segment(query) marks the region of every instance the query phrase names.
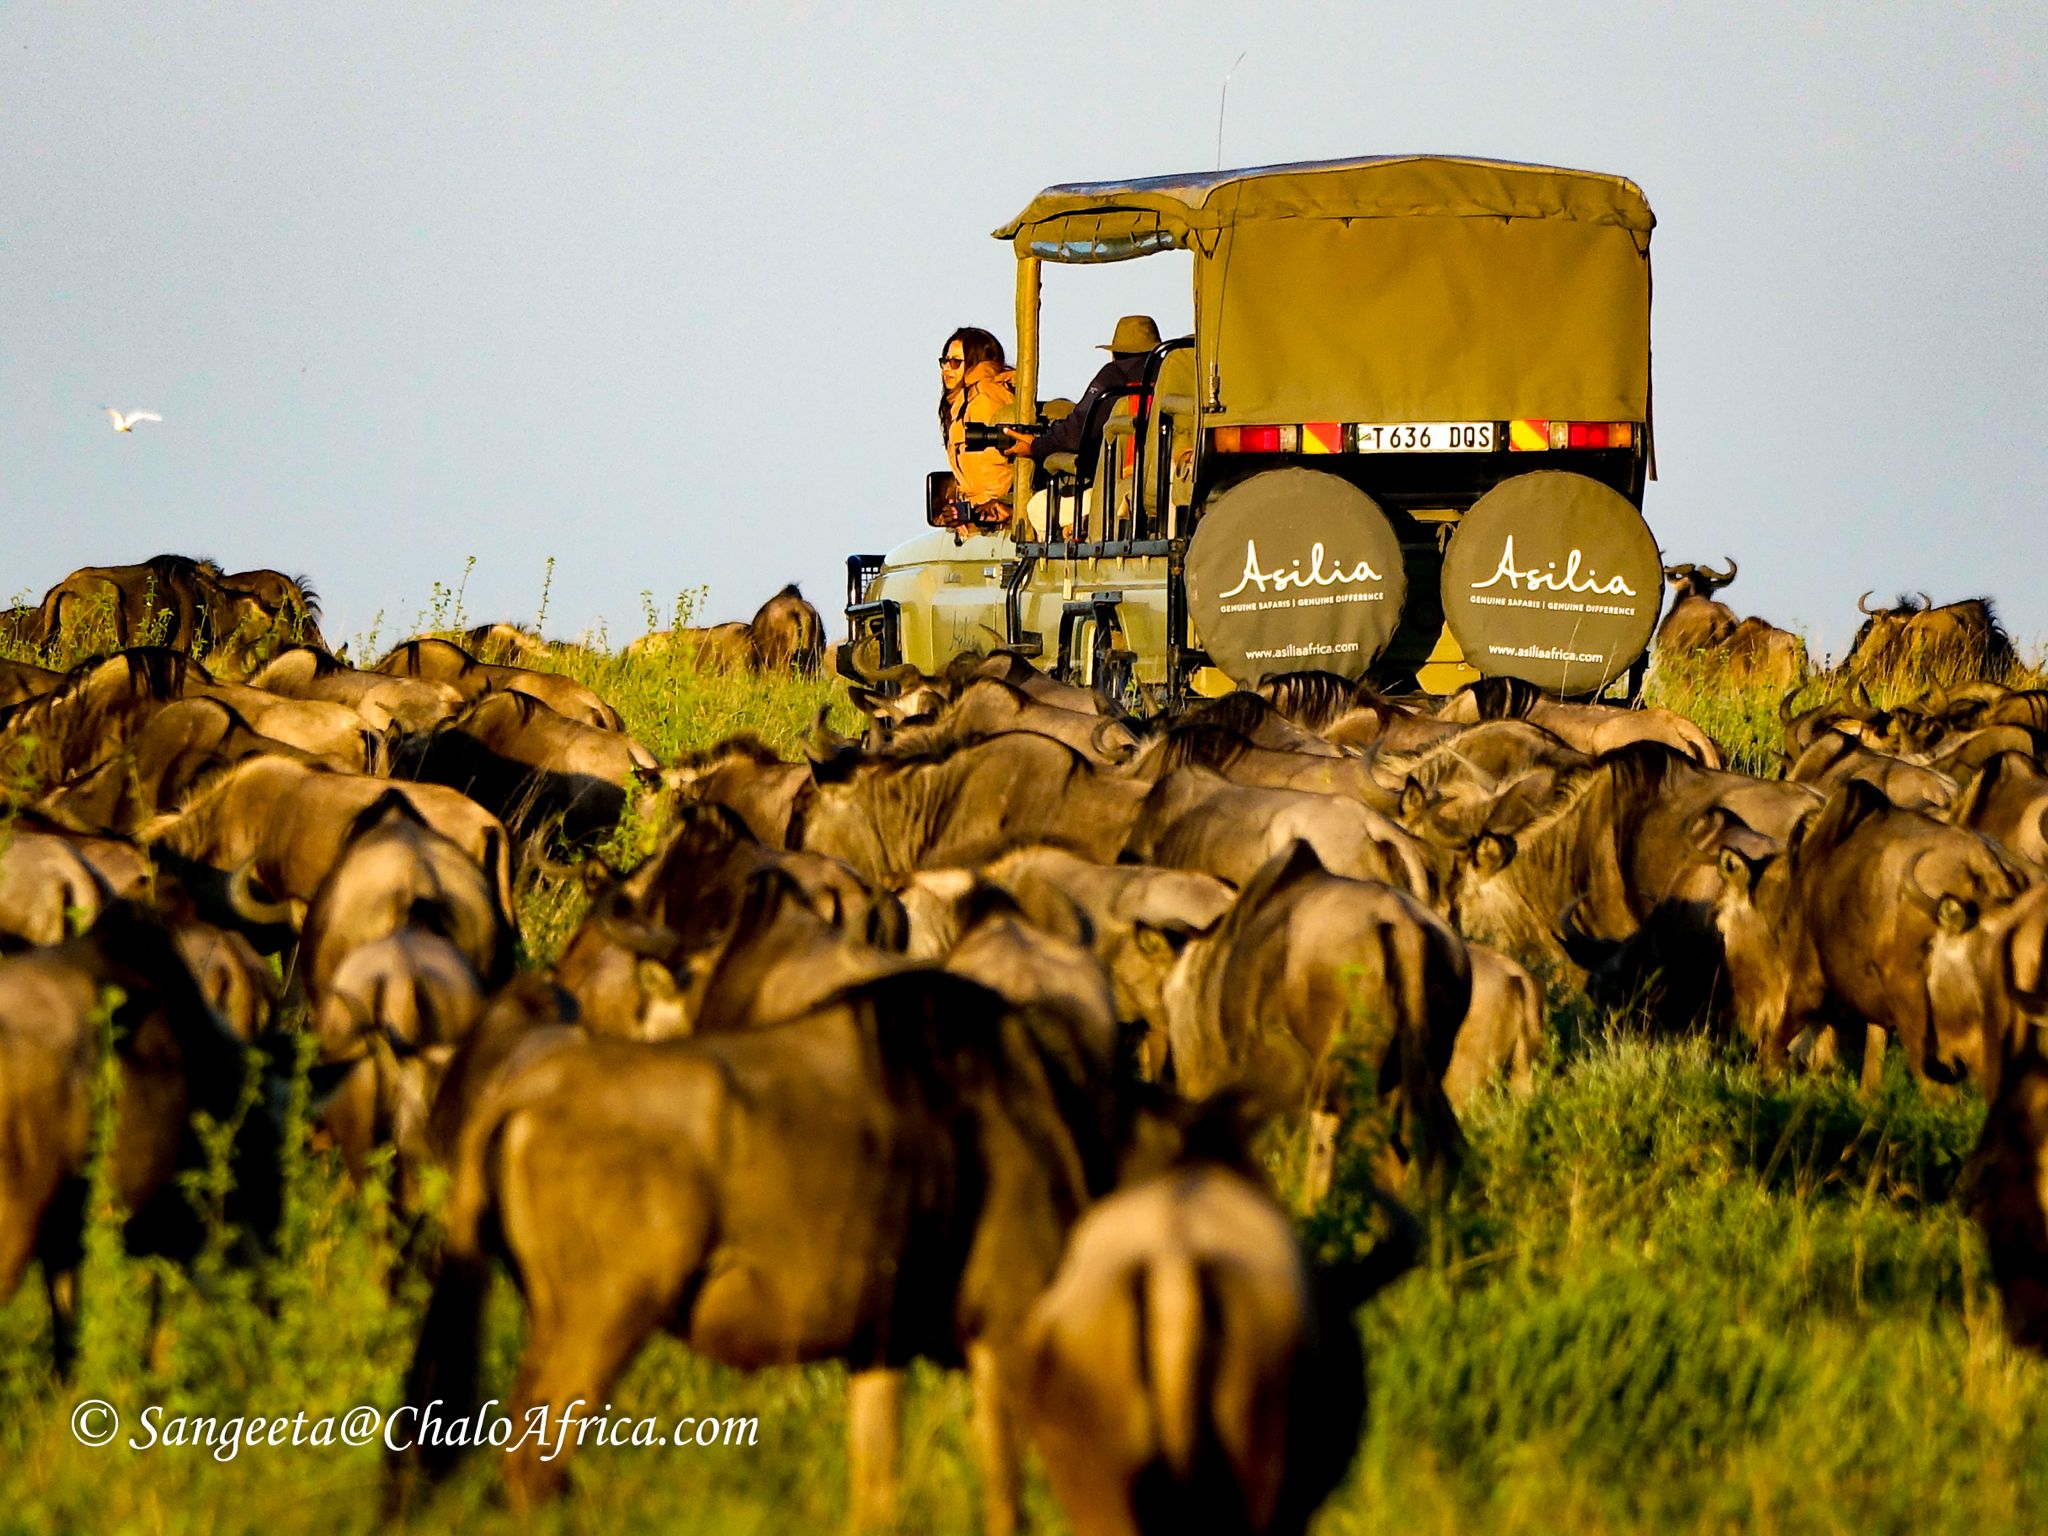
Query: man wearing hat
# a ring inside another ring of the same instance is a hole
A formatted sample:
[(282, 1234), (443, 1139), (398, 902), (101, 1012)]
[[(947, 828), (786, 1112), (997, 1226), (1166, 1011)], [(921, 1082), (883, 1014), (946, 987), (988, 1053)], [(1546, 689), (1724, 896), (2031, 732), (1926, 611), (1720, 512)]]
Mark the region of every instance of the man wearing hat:
[(1132, 315), (1119, 319), (1110, 343), (1099, 349), (1111, 352), (1111, 358), (1095, 375), (1070, 414), (1036, 437), (1014, 429), (1010, 433), (1012, 443), (1007, 452), (1012, 458), (1027, 455), (1042, 467), (1050, 454), (1073, 453), (1081, 465), (1091, 465), (1100, 443), (1103, 429), (1114, 403), (1142, 383), (1148, 357), (1161, 343), (1160, 331), (1150, 316)]

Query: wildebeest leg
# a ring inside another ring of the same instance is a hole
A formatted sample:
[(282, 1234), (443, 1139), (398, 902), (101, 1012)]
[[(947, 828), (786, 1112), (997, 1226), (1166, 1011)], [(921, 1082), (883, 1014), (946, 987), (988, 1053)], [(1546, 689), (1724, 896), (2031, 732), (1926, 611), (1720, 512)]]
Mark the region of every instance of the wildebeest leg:
[(44, 1268), (45, 1284), (51, 1317), (53, 1363), (59, 1379), (68, 1379), (76, 1355), (78, 1274), (75, 1267), (54, 1269), (46, 1262)]
[(1879, 1025), (1865, 1023), (1864, 1028), (1864, 1044), (1859, 1084), (1859, 1095), (1867, 1099), (1876, 1096), (1881, 1086), (1887, 1034)]
[(904, 1372), (899, 1369), (873, 1369), (852, 1373), (849, 1382), (849, 1458), (851, 1470), (851, 1526), (856, 1530), (868, 1530), (891, 1523), (895, 1517), (898, 1495), (897, 1485)]
[(709, 1219), (704, 1209), (670, 1205), (650, 1186), (614, 1192), (596, 1243), (588, 1224), (566, 1220), (567, 1209), (543, 1201), (533, 1162), (548, 1156), (555, 1171), (565, 1164), (560, 1147), (542, 1147), (530, 1124), (516, 1123), (502, 1134), (499, 1210), (504, 1243), (522, 1279), (530, 1313), (530, 1332), (512, 1402), (515, 1433), (523, 1433), (529, 1412), (538, 1407), (547, 1411), (548, 1444), (519, 1440), (506, 1458), (507, 1495), (518, 1510), (559, 1495), (579, 1432), (572, 1422), (564, 1432), (563, 1414), (594, 1415), (602, 1410), (606, 1392), (655, 1328), (673, 1315), (680, 1290), (702, 1262)]
[(580, 1437), (576, 1423), (563, 1424), (564, 1415), (593, 1416), (601, 1412), (607, 1390), (653, 1330), (656, 1319), (644, 1305), (645, 1298), (627, 1277), (606, 1293), (578, 1295), (573, 1309), (534, 1306), (532, 1328), (510, 1410), (516, 1436), (526, 1431), (529, 1413), (538, 1406), (546, 1411), (546, 1436), (519, 1442), (507, 1456), (506, 1474), (509, 1503), (520, 1514), (559, 1495), (566, 1480), (566, 1464)]
[(1017, 1529), (1021, 1484), (1015, 1418), (1004, 1372), (995, 1348), (985, 1341), (968, 1345), (967, 1356), (973, 1399), (973, 1418), (982, 1483), (984, 1536), (1009, 1536)]
[(341, 1156), (352, 1183), (360, 1187), (367, 1178), (369, 1154), (374, 1144), (377, 1090), (378, 1086), (373, 1063), (366, 1057), (347, 1076), (321, 1118)]
[(1334, 1110), (1316, 1109), (1310, 1111), (1308, 1119), (1308, 1146), (1303, 1178), (1304, 1201), (1310, 1210), (1317, 1208), (1328, 1194), (1333, 1182), (1337, 1143), (1342, 1116)]

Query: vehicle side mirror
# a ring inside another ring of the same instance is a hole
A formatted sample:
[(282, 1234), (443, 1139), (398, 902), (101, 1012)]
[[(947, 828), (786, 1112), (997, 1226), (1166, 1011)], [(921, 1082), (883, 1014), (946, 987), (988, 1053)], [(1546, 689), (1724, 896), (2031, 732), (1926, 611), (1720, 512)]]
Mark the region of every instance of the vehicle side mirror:
[(953, 508), (959, 496), (957, 481), (952, 471), (935, 471), (927, 474), (926, 513), (928, 526), (953, 526), (954, 519)]

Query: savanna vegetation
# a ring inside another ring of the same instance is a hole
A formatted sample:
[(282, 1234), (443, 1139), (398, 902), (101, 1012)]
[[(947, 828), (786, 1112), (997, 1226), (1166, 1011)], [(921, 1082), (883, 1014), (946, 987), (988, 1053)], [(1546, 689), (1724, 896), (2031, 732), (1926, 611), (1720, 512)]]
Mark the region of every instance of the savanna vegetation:
[[(2048, 1367), (2008, 1348), (1968, 1204), (1968, 1157), (1983, 1111), (1976, 1094), (1916, 1090), (1897, 1062), (1873, 1101), (1845, 1077), (1770, 1077), (1741, 1053), (1705, 1039), (1649, 1040), (1628, 1013), (1596, 1015), (1580, 997), (1559, 994), (1533, 1095), (1489, 1100), (1468, 1121), (1469, 1158), (1429, 1220), (1428, 1259), (1362, 1314), (1370, 1361), (1370, 1424), (1352, 1475), (1321, 1515), (1321, 1532), (2029, 1532), (2048, 1524)], [(127, 1449), (145, 1404), (171, 1415), (325, 1415), (395, 1405), (423, 1300), (423, 1243), (395, 1225), (383, 1190), (355, 1191), (308, 1141), (302, 1103), (289, 1153), (287, 1215), (273, 1252), (257, 1257), (221, 1222), (206, 1256), (189, 1270), (123, 1256), (116, 1216), (96, 1198), (81, 1292), (82, 1352), (70, 1382), (51, 1374), (46, 1303), (33, 1282), (0, 1314), (0, 1526), (10, 1530), (206, 1531), (385, 1530), (378, 1447), (257, 1447), (223, 1460), (202, 1447)], [(730, 1373), (664, 1340), (644, 1352), (612, 1399), (611, 1417), (758, 1416), (753, 1448), (584, 1448), (570, 1497), (523, 1528), (751, 1533), (835, 1529), (846, 1513), (844, 1376), (833, 1367)], [(678, 660), (565, 648), (543, 662), (595, 686), (664, 761), (745, 728), (792, 752), (822, 707), (846, 730), (854, 719), (837, 684), (700, 678)], [(905, 1530), (971, 1530), (977, 1505), (964, 1381), (929, 1369), (914, 1376), (905, 1433)], [(1777, 699), (1739, 697), (1705, 679), (1663, 680), (1656, 700), (1692, 714), (1748, 772), (1779, 772)], [(512, 1529), (485, 1453), (400, 1528)], [(574, 883), (529, 878), (521, 894), (528, 963), (545, 961), (578, 921), (585, 897)], [(1318, 1244), (1351, 1243), (1365, 1213), (1363, 1155), (1348, 1158), (1309, 1235)], [(508, 1282), (499, 1281), (485, 1348), (488, 1394), (508, 1395), (524, 1314)], [(73, 1437), (73, 1408), (103, 1398), (124, 1418), (114, 1444), (92, 1450)], [(1292, 1187), (1302, 1138), (1280, 1127), (1266, 1149), (1282, 1190)], [(1028, 1501), (1035, 1529), (1064, 1528), (1042, 1482)], [(218, 1210), (223, 1175), (190, 1179), (191, 1198)], [(614, 851), (623, 858), (649, 829), (623, 827)]]

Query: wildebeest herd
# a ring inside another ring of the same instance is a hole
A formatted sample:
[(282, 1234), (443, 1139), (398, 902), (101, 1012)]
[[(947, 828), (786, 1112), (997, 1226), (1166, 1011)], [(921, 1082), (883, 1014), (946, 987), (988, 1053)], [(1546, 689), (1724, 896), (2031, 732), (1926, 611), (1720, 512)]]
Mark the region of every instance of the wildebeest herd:
[[(1867, 685), (1939, 663), (1947, 683), (1877, 706), (1855, 691), (1800, 710), (1805, 648), (1713, 600), (1726, 575), (1679, 565), (1661, 646), (1787, 686), (1783, 775), (1735, 773), (1701, 727), (1669, 710), (1564, 702), (1494, 679), (1434, 705), (1307, 673), (1144, 722), (1006, 652), (960, 658), (939, 677), (902, 668), (852, 693), (868, 724), (858, 740), (819, 728), (797, 762), (744, 735), (664, 765), (592, 690), (559, 673), (478, 658), (543, 650), (517, 631), (412, 639), (362, 670), (328, 651), (305, 583), (170, 558), (78, 573), (5, 622), (15, 646), (53, 653), (91, 629), (108, 649), (64, 670), (0, 661), (0, 759), (8, 773), (0, 900), (0, 1300), (41, 1260), (60, 1364), (70, 1349), (95, 1077), (108, 1038), (123, 1082), (110, 1158), (131, 1247), (180, 1256), (201, 1240), (174, 1175), (199, 1155), (189, 1116), (234, 1112), (250, 1045), (295, 1028), (316, 1040), (323, 1136), (357, 1178), (390, 1146), (400, 1208), (416, 1211), (427, 1167), (452, 1175), (435, 1280), (406, 1387), (409, 1401), (475, 1409), (485, 1282), (501, 1261), (523, 1293), (531, 1323), (510, 1410), (598, 1401), (657, 1329), (738, 1368), (834, 1358), (849, 1366), (854, 1518), (888, 1518), (904, 1367), (920, 1356), (970, 1371), (987, 1527), (1015, 1527), (1022, 1434), (1079, 1531), (1299, 1531), (1351, 1461), (1365, 1410), (1355, 1309), (1414, 1259), (1424, 1206), (1463, 1148), (1458, 1116), (1497, 1081), (1524, 1087), (1544, 1046), (1546, 983), (1637, 1006), (1660, 1029), (1712, 1029), (1785, 1070), (1876, 1069), (1891, 1046), (1930, 1093), (1974, 1080), (1991, 1103), (1981, 1149), (1981, 1215), (2014, 1338), (2048, 1350), (2048, 771), (2048, 691), (2010, 687), (2012, 651), (1982, 603), (1872, 612), (1846, 667)], [(1303, 1114), (1305, 1201), (1362, 1169), (1383, 1235), (1368, 1253), (1310, 1263), (1249, 1142), (1260, 1123)], [(707, 668), (815, 673), (823, 625), (791, 587), (745, 624), (677, 636)], [(516, 890), (575, 864), (589, 913), (551, 966), (522, 966)], [(260, 1094), (235, 1147), (236, 1219), (258, 1237), (277, 1219), (276, 1122)], [(592, 850), (625, 812), (662, 829), (652, 855), (621, 871)], [(567, 1469), (535, 1452), (506, 1458), (516, 1504), (557, 1494)], [(453, 1453), (432, 1446), (391, 1474), (407, 1497)]]

